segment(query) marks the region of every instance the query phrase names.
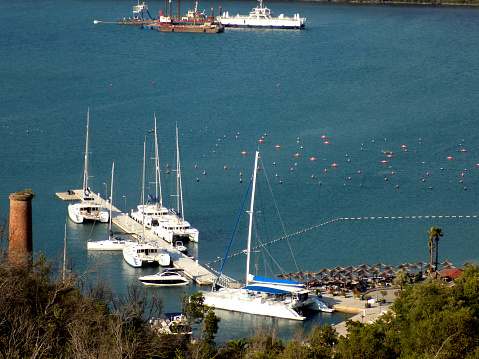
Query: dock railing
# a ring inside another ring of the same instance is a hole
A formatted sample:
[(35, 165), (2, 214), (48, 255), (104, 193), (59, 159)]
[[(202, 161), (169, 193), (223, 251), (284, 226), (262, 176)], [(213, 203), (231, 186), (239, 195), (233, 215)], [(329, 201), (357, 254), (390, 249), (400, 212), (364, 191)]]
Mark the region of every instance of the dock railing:
[(241, 287), (241, 284), (237, 281), (223, 274), (222, 274), (218, 280), (218, 285), (225, 288), (236, 289)]

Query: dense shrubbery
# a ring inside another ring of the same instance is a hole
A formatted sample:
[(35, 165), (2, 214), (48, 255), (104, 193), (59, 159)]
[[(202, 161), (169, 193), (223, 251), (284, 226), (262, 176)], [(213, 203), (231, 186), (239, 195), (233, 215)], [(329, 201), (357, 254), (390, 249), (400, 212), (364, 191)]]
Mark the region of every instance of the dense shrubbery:
[(258, 331), (250, 338), (231, 340), (218, 349), (214, 337), (218, 327), (219, 318), (203, 304), (201, 293), (193, 295), (191, 301), (182, 298), (182, 307), (193, 323), (200, 323), (202, 330), (192, 343), (183, 335), (160, 335), (150, 327), (147, 318), (161, 314), (161, 301), (148, 299), (144, 288), (131, 285), (123, 298), (115, 298), (109, 289), (100, 284), (85, 288), (82, 276), (69, 275), (66, 280), (56, 277), (52, 265), (40, 254), (31, 270), (9, 266), (4, 256), (0, 258), (0, 358), (175, 358), (218, 358), (293, 359), (334, 358), (443, 358), (466, 359), (479, 357), (479, 267), (470, 265), (452, 287), (443, 281), (430, 279), (417, 284), (407, 284), (392, 307), (395, 313), (390, 312), (371, 324), (364, 324), (357, 321), (347, 321), (348, 335), (339, 337), (330, 324), (315, 328), (310, 334), (299, 335), (286, 342), (278, 339), (273, 332)]

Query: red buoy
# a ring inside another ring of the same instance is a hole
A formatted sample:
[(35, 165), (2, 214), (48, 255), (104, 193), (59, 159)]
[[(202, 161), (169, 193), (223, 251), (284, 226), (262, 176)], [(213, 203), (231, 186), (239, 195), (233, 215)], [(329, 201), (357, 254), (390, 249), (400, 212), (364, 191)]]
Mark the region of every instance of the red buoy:
[(280, 145), (276, 145), (276, 146), (274, 147), (278, 149), (282, 147)]
[(359, 169), (358, 174), (361, 174), (361, 171)]
[(338, 167), (339, 166), (335, 163), (334, 163), (330, 166), (334, 167)]
[(388, 163), (388, 161), (386, 160), (382, 160), (381, 163)]
[(407, 146), (406, 145), (402, 145), (401, 148), (407, 148)]
[(326, 145), (330, 145), (330, 142), (329, 141), (325, 141), (324, 144)]
[(394, 155), (389, 154), (385, 157), (390, 158), (394, 157), (392, 156)]
[(326, 135), (322, 135), (321, 137), (322, 139), (326, 139), (328, 137)]
[(246, 151), (242, 151), (241, 153), (242, 155), (246, 155), (248, 153)]
[(461, 152), (467, 152), (467, 150), (465, 149), (461, 149)]
[(301, 155), (298, 153), (297, 152), (294, 156), (296, 157), (300, 157)]
[(310, 161), (316, 161), (316, 158), (312, 157), (311, 156)]
[(447, 160), (453, 160), (453, 157), (447, 157)]
[(265, 140), (261, 139), (257, 141), (260, 143), (263, 143), (264, 141)]
[(224, 166), (224, 170), (228, 169), (227, 168), (227, 166)]

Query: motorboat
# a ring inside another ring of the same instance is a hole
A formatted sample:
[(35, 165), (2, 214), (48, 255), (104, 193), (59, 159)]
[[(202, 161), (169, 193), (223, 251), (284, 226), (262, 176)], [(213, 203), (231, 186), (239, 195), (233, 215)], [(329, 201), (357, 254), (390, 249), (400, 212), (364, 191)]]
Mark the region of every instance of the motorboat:
[(169, 266), (171, 262), (171, 258), (167, 251), (153, 243), (139, 242), (141, 243), (133, 243), (125, 244), (123, 248), (123, 255), (124, 259), (127, 263), (133, 267), (159, 266)]
[(181, 252), (185, 252), (186, 254), (187, 250), (187, 247), (185, 246), (184, 245), (182, 241), (176, 241), (175, 246), (176, 249)]
[(190, 283), (189, 279), (185, 278), (180, 274), (181, 270), (175, 269), (167, 269), (152, 275), (141, 276), (137, 279), (146, 285), (157, 286), (177, 286), (186, 285)]
[(226, 27), (237, 27), (260, 28), (289, 29), (302, 29), (305, 27), (306, 19), (301, 17), (298, 13), (292, 17), (288, 17), (281, 14), (277, 17), (273, 17), (270, 9), (263, 5), (263, 0), (259, 0), (259, 6), (253, 8), (249, 15), (238, 15), (230, 16), (228, 11), (225, 12), (217, 17), (217, 21)]
[(103, 208), (102, 204), (97, 202), (90, 190), (89, 183), (88, 165), (89, 165), (88, 157), (89, 151), (89, 110), (88, 108), (87, 119), (86, 144), (85, 153), (85, 158), (83, 174), (83, 184), (81, 201), (77, 203), (73, 203), (69, 204), (68, 209), (69, 216), (72, 221), (76, 223), (82, 223), (86, 221), (99, 221), (105, 223), (109, 221), (109, 212)]
[(318, 297), (303, 284), (292, 281), (266, 278), (267, 277), (251, 276), (250, 271), (251, 241), (254, 206), (254, 200), (258, 163), (259, 152), (256, 151), (254, 172), (252, 182), (252, 188), (251, 201), (249, 213), (249, 222), (248, 237), (246, 253), (246, 285), (238, 287), (225, 285), (223, 281), (222, 288), (218, 284), (222, 275), (221, 270), (210, 292), (203, 292), (204, 298), (204, 304), (219, 309), (294, 320), (304, 320), (307, 318), (300, 313), (304, 309), (319, 310)]
[(154, 329), (156, 329), (160, 334), (185, 335), (192, 335), (192, 329), (185, 315), (181, 313), (165, 313), (162, 317), (157, 319), (153, 318), (150, 319), (150, 323)]

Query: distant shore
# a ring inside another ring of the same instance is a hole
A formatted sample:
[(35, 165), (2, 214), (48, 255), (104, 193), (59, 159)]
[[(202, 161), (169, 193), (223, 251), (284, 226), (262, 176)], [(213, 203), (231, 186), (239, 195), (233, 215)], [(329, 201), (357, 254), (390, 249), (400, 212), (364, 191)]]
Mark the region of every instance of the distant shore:
[(394, 1), (374, 0), (370, 1), (344, 0), (274, 0), (280, 2), (319, 2), (340, 4), (369, 5), (407, 5), (430, 6), (468, 6), (475, 7), (479, 6), (479, 0), (474, 0), (470, 2), (461, 1), (453, 2), (443, 2), (439, 0), (435, 1), (420, 1), (422, 2), (414, 1)]

